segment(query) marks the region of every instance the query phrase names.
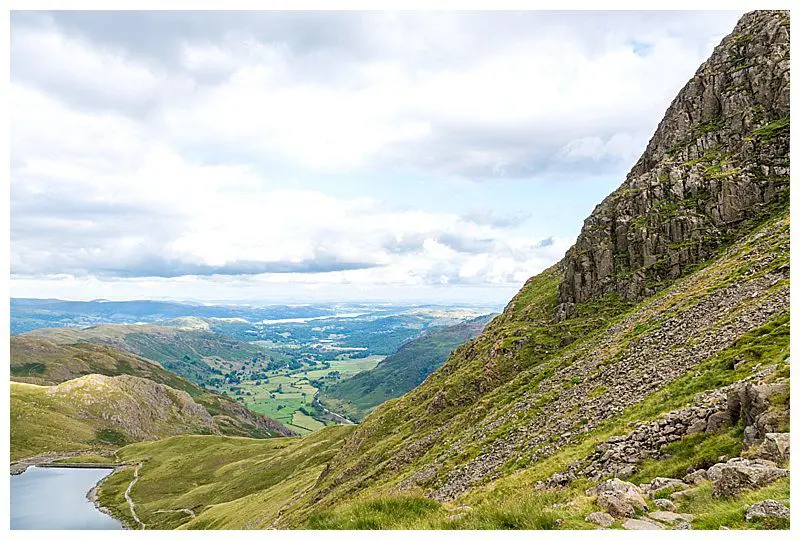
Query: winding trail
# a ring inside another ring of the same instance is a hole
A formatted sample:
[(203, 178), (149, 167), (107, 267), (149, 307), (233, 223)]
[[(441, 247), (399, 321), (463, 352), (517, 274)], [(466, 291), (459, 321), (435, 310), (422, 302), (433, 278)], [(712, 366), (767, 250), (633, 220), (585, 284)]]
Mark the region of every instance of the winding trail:
[(133, 518), (137, 523), (141, 525), (142, 530), (146, 529), (146, 525), (139, 519), (135, 511), (135, 506), (133, 501), (130, 495), (131, 490), (138, 480), (139, 476), (139, 471), (143, 464), (144, 463), (139, 462), (136, 466), (134, 470), (134, 476), (132, 480), (126, 490), (124, 496), (128, 503), (130, 508), (131, 514)]
[(197, 517), (196, 516), (195, 512), (188, 508), (181, 508), (179, 509), (162, 509), (154, 511), (153, 513), (165, 513), (182, 512), (193, 518)]

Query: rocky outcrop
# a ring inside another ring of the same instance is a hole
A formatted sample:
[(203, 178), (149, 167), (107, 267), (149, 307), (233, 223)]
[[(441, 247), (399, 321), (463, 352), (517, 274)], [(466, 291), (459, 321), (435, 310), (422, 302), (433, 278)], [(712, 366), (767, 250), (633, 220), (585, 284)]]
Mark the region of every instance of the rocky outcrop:
[(788, 464), (790, 456), (790, 433), (768, 433), (758, 449), (754, 454), (755, 457), (772, 461), (779, 465)]
[(622, 186), (603, 201), (585, 221), (580, 236), (563, 261), (565, 277), (560, 287), (557, 320), (574, 315), (574, 305), (613, 291), (625, 299), (638, 300), (664, 287), (668, 282), (684, 274), (688, 268), (713, 256), (719, 247), (737, 235), (748, 224), (766, 214), (771, 206), (788, 204), (789, 148), (789, 12), (761, 11), (746, 14), (675, 98), (647, 147)]
[(740, 417), (746, 434), (744, 440), (746, 446), (749, 447), (762, 441), (768, 433), (776, 432), (784, 424), (788, 422), (789, 409), (788, 398), (788, 387), (786, 383), (778, 383), (774, 384), (748, 385), (743, 387), (736, 393), (730, 395), (728, 411), (732, 421), (737, 421)]
[(736, 495), (744, 491), (762, 487), (789, 475), (788, 470), (780, 468), (770, 461), (756, 459), (752, 460), (741, 458), (734, 458), (725, 463), (719, 463), (708, 469), (708, 475), (713, 483), (713, 496), (720, 497)]

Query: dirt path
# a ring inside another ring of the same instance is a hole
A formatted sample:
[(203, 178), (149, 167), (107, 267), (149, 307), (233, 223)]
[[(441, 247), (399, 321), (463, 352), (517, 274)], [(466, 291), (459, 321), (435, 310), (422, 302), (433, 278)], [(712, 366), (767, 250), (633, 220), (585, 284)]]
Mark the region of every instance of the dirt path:
[(153, 513), (166, 513), (181, 512), (186, 514), (192, 518), (196, 518), (196, 514), (191, 509), (187, 508), (179, 508), (181, 509), (176, 509), (172, 510), (168, 509), (163, 509), (157, 510)]
[(135, 511), (135, 506), (133, 501), (130, 495), (131, 490), (138, 480), (139, 476), (139, 471), (143, 463), (138, 463), (134, 470), (134, 476), (132, 480), (126, 490), (124, 496), (127, 501), (129, 505), (131, 514), (135, 522), (141, 525), (142, 530), (146, 529), (146, 525), (139, 519)]

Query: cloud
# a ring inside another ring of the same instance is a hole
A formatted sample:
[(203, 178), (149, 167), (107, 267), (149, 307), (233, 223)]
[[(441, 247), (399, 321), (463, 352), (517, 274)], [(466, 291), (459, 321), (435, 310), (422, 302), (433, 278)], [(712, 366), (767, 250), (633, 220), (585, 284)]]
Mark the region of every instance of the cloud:
[[(205, 282), (251, 290), (288, 284), (297, 287), (426, 287), (451, 286), (512, 288), (562, 257), (573, 237), (531, 224), (543, 221), (520, 199), (446, 197), (443, 186), (512, 181), (546, 190), (581, 177), (621, 176), (642, 149), (670, 99), (738, 15), (734, 13), (420, 13), (274, 12), (253, 14), (182, 12), (13, 12), (11, 42), (11, 270), (15, 280), (52, 280), (74, 289), (69, 279), (133, 283), (158, 289), (167, 280), (189, 289)], [(401, 202), (392, 197), (400, 182), (409, 187)]]

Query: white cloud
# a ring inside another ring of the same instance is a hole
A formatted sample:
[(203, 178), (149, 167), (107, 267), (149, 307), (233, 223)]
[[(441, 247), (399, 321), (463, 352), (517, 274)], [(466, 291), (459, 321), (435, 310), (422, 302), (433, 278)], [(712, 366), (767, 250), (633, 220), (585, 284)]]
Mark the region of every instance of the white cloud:
[[(717, 39), (706, 27), (727, 29), (734, 16), (587, 15), (527, 14), (381, 14), (306, 19), (299, 14), (225, 20), (228, 26), (181, 33), (180, 24), (163, 35), (64, 25), (54, 14), (46, 24), (17, 23), (12, 28), (11, 141), (12, 177), (12, 270), (22, 291), (52, 275), (54, 287), (75, 287), (69, 280), (81, 280), (100, 292), (99, 280), (129, 291), (146, 285), (160, 291), (169, 283), (180, 283), (184, 291), (198, 291), (203, 283), (223, 283), (226, 289), (292, 284), (298, 287), (427, 287), (435, 285), (512, 288), (561, 257), (572, 239), (524, 228), (525, 214), (501, 215), (491, 204), (473, 213), (443, 204), (440, 210), (403, 209), (380, 196), (331, 195), (319, 183), (307, 188), (301, 178), (328, 173), (372, 175), (377, 183), (405, 172), (433, 179), (541, 178), (559, 171), (598, 173), (598, 169), (619, 173), (634, 161), (669, 101)], [(297, 174), (299, 181), (288, 182), (285, 175)]]

